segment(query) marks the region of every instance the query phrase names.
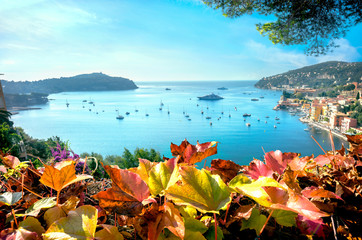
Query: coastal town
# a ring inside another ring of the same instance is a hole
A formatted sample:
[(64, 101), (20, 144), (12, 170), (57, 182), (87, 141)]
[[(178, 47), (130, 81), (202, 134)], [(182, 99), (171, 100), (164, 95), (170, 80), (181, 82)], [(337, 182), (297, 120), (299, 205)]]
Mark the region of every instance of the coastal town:
[(345, 138), (344, 134), (354, 135), (357, 134), (362, 134), (362, 98), (361, 100), (362, 83), (352, 82), (352, 83), (337, 87), (334, 89), (313, 89), (306, 86), (295, 88), (288, 85), (284, 85), (279, 88), (273, 90), (283, 90), (283, 93), (274, 109), (275, 110), (281, 110), (285, 109), (294, 114), (298, 111), (302, 113), (301, 121), (326, 130), (331, 130), (332, 133), (343, 138)]

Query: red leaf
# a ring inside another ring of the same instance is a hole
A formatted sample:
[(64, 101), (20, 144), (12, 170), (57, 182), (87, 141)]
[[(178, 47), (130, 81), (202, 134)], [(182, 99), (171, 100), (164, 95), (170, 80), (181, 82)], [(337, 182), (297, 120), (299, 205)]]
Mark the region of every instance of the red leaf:
[(312, 235), (316, 234), (319, 237), (323, 237), (321, 238), (325, 239), (325, 235), (323, 230), (323, 226), (324, 226), (323, 220), (320, 219), (316, 220), (311, 220), (301, 215), (298, 215), (296, 219), (297, 226), (301, 231), (304, 234), (308, 235)]
[(244, 174), (248, 175), (249, 176), (253, 179), (257, 180), (260, 176), (271, 177), (272, 179), (273, 174), (273, 170), (262, 162), (262, 161), (256, 159), (252, 161), (251, 161), (249, 165), (244, 170)]
[(265, 159), (266, 165), (272, 169), (274, 171), (280, 174), (281, 175), (285, 169), (288, 163), (298, 156), (298, 154), (296, 153), (282, 153), (282, 152), (278, 150), (274, 152), (272, 151), (265, 154)]
[(211, 161), (211, 170), (212, 174), (216, 174), (220, 175), (224, 182), (226, 183), (228, 182), (235, 177), (242, 168), (243, 167), (229, 160), (215, 159)]
[(331, 158), (334, 156), (326, 155), (320, 155), (314, 159), (314, 163), (315, 162), (318, 164), (316, 165), (323, 166), (327, 164), (330, 164), (331, 160)]
[(171, 143), (171, 151), (173, 156), (177, 156), (177, 155), (181, 156), (179, 161), (180, 163), (184, 162), (190, 165), (192, 165), (203, 160), (204, 158), (208, 157), (217, 153), (217, 143), (215, 142), (210, 142), (194, 145), (191, 144), (185, 139), (181, 144), (180, 146), (174, 145), (176, 144)]
[(303, 190), (302, 193), (305, 197), (310, 198), (333, 198), (343, 200), (343, 199), (334, 193), (327, 190), (325, 190), (321, 188), (319, 188), (312, 186), (313, 187), (308, 187)]
[(142, 180), (140, 176), (130, 171), (122, 169), (117, 168), (113, 168), (109, 166), (104, 166), (105, 170), (107, 171), (110, 176), (112, 180), (112, 188), (105, 191), (100, 192), (92, 197), (99, 199), (99, 205), (104, 209), (109, 210), (114, 210), (121, 214), (128, 215), (126, 214), (133, 215), (139, 213), (142, 208), (142, 201), (148, 198), (150, 194), (149, 189), (146, 183)]

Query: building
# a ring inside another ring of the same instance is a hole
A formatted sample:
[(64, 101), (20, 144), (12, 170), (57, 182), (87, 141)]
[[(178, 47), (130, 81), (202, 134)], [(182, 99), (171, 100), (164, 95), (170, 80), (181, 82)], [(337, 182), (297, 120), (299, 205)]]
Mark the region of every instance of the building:
[(323, 109), (323, 105), (319, 104), (312, 104), (310, 112), (310, 119), (313, 121), (318, 121), (320, 116), (322, 113)]
[(331, 129), (340, 128), (341, 124), (342, 124), (342, 120), (346, 117), (347, 117), (347, 115), (343, 113), (339, 112), (335, 112), (337, 113), (332, 113), (329, 120), (331, 121), (329, 121), (330, 127)]
[(346, 133), (352, 126), (352, 128), (356, 128), (357, 126), (357, 120), (353, 118), (346, 117), (345, 116), (341, 122), (341, 132)]

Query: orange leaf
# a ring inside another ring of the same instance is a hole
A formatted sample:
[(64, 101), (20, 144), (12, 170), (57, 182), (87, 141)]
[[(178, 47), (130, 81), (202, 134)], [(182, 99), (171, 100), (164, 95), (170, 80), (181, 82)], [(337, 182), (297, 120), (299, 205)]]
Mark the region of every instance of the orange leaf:
[(59, 192), (60, 191), (64, 188), (75, 182), (87, 179), (92, 178), (92, 176), (86, 175), (75, 175), (75, 167), (73, 162), (69, 163), (71, 164), (66, 164), (59, 169), (49, 165), (45, 165), (45, 169), (43, 174), (41, 178), (40, 177), (40, 182), (49, 187), (50, 187)]
[(171, 151), (173, 156), (175, 156), (179, 155), (180, 157), (179, 163), (180, 163), (184, 162), (190, 165), (192, 165), (203, 160), (204, 158), (208, 157), (217, 153), (217, 142), (213, 141), (214, 142), (208, 142), (200, 144), (194, 145), (191, 144), (185, 139), (181, 144), (180, 146), (174, 145), (176, 144), (171, 143)]
[(142, 201), (148, 198), (150, 194), (149, 189), (146, 183), (142, 180), (140, 176), (133, 172), (127, 170), (105, 166), (105, 170), (107, 171), (110, 176), (112, 180), (112, 188), (105, 191), (100, 192), (92, 197), (99, 200), (99, 205), (104, 209), (108, 211), (114, 210), (120, 214), (129, 215), (134, 215), (139, 213), (142, 208)]

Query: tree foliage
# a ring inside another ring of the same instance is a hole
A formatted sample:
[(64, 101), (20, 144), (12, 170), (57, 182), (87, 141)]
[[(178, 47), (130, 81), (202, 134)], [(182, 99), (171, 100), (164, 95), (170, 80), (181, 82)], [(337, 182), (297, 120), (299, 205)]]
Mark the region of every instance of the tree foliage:
[(215, 9), (221, 9), (225, 16), (234, 18), (247, 14), (251, 14), (255, 12), (264, 15), (273, 15), (276, 19), (274, 22), (260, 23), (256, 25), (257, 30), (264, 36), (267, 36), (274, 44), (293, 45), (306, 45), (305, 52), (310, 55), (315, 55), (326, 54), (331, 48), (336, 47), (335, 39), (344, 37), (349, 28), (361, 22), (362, 20), (362, 1), (328, 0), (324, 1), (314, 0), (295, 0), (291, 1), (269, 0), (203, 0), (204, 3)]

